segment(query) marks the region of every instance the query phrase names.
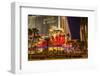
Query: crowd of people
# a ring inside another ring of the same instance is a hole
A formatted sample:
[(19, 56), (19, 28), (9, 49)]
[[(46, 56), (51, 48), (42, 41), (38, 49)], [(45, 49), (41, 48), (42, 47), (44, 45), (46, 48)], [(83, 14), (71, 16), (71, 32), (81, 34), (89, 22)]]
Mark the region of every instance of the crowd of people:
[(81, 51), (84, 47), (84, 45), (82, 45), (78, 42), (77, 41), (77, 40), (70, 41), (68, 37), (70, 36), (68, 35), (66, 35), (63, 30), (62, 28), (58, 28), (54, 26), (52, 26), (49, 30), (48, 29), (49, 33), (48, 35), (40, 35), (38, 32), (35, 36), (37, 37), (34, 37), (33, 33), (31, 33), (29, 34), (28, 49), (30, 51), (27, 51), (31, 54), (45, 53), (43, 52), (50, 53), (50, 52), (53, 53), (67, 53), (76, 52), (80, 52), (80, 49)]

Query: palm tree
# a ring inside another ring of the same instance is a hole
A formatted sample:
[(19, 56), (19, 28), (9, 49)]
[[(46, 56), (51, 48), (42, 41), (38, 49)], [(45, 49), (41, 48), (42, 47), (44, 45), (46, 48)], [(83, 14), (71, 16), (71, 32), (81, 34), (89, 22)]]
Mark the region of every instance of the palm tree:
[(33, 28), (32, 31), (34, 35), (34, 39), (35, 38), (37, 37), (35, 36), (39, 34), (39, 30), (37, 28)]
[(28, 31), (28, 35), (32, 35), (32, 31), (29, 27)]

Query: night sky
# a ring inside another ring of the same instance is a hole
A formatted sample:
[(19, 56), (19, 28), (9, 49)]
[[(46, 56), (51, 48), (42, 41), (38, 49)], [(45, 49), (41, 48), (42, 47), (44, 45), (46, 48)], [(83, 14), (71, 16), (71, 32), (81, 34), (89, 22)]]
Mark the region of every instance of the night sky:
[(71, 38), (74, 39), (80, 39), (80, 24), (81, 18), (79, 17), (67, 17), (68, 19), (69, 26), (71, 34)]

